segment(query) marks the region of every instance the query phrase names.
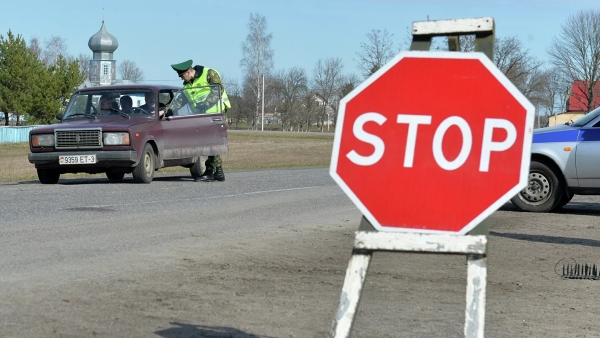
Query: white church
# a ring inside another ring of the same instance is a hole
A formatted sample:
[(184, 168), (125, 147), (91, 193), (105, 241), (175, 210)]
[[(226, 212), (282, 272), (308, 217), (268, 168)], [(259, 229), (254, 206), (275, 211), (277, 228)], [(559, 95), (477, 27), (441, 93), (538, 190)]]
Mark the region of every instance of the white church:
[(117, 84), (130, 84), (132, 81), (116, 79), (117, 67), (113, 54), (119, 45), (116, 37), (107, 31), (103, 19), (100, 30), (98, 32), (91, 36), (88, 42), (88, 46), (93, 53), (93, 55), (89, 65), (89, 77), (80, 86), (80, 88), (105, 85)]

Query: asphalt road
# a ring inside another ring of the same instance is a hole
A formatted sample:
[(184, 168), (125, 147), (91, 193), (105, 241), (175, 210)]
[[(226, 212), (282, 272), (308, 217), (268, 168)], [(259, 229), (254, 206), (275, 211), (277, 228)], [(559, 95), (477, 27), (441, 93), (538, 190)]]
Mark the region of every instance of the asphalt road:
[[(326, 336), (338, 304), (343, 279), (360, 214), (329, 176), (326, 168), (226, 172), (226, 182), (194, 183), (188, 175), (161, 174), (149, 185), (133, 183), (130, 177), (117, 184), (102, 178), (61, 180), (58, 185), (40, 185), (37, 181), (0, 183), (0, 336), (5, 337), (319, 337)], [(560, 259), (571, 258), (584, 263), (596, 263), (600, 214), (599, 197), (576, 197), (561, 211), (548, 214), (520, 213), (508, 203), (490, 218), (490, 236), (486, 332), (492, 337), (594, 337), (600, 332), (597, 281), (562, 280), (553, 270)], [(462, 256), (436, 257), (429, 255), (400, 256), (396, 254), (375, 255), (355, 327), (355, 337), (461, 337), (464, 320), (465, 264)]]
[(227, 173), (225, 182), (194, 182), (188, 175), (176, 174), (158, 175), (150, 185), (132, 183), (131, 175), (118, 183), (111, 183), (100, 175), (95, 179), (63, 179), (56, 185), (41, 185), (34, 181), (0, 185), (0, 280), (22, 275), (37, 275), (43, 270), (55, 271), (57, 265), (68, 265), (96, 258), (150, 248), (169, 243), (195, 231), (209, 238), (224, 238), (265, 231), (278, 226), (287, 219), (303, 218), (308, 225), (312, 220), (353, 212), (353, 206), (330, 178), (326, 169), (266, 170)]

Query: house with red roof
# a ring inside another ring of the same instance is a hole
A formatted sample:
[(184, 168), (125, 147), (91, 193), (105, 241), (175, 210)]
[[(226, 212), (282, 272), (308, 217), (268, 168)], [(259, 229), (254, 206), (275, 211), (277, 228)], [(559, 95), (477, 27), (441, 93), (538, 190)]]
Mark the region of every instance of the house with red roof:
[[(563, 124), (570, 121), (574, 121), (588, 113), (588, 103), (590, 99), (586, 84), (590, 83), (580, 80), (575, 80), (572, 84), (567, 103), (567, 111), (550, 117), (548, 122), (550, 126), (558, 124)], [(594, 89), (594, 94), (592, 110), (600, 106), (600, 82), (596, 82)]]
[(581, 80), (575, 80), (572, 85), (567, 112), (581, 112), (588, 113), (588, 102), (593, 98), (592, 110), (600, 106), (600, 82), (596, 82), (594, 86), (594, 96), (595, 97), (591, 98), (588, 92), (587, 85), (588, 87), (589, 82), (585, 82)]

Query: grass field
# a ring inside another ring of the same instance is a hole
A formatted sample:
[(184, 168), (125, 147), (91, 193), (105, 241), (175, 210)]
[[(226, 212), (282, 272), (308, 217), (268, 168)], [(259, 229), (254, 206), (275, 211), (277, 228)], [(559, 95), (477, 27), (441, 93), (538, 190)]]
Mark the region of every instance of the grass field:
[[(271, 168), (322, 166), (329, 166), (333, 142), (333, 133), (272, 133), (250, 132), (229, 132), (229, 153), (222, 156), (224, 170)], [(36, 171), (33, 164), (28, 162), (29, 147), (27, 143), (2, 143), (0, 147), (0, 181), (13, 181), (37, 179)], [(159, 172), (189, 172), (188, 168), (178, 167), (160, 169)], [(64, 177), (104, 177), (103, 174), (92, 175), (84, 174), (69, 174)]]

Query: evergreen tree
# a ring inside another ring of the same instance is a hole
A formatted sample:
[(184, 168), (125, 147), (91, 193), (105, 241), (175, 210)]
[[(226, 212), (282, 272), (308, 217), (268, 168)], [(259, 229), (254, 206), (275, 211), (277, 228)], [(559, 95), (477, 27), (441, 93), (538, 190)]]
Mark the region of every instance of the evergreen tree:
[(6, 119), (4, 123), (8, 124), (8, 115), (11, 113), (16, 115), (18, 120), (27, 115), (29, 123), (51, 123), (56, 121), (55, 115), (63, 110), (65, 102), (85, 79), (85, 73), (81, 70), (77, 59), (69, 60), (61, 54), (56, 57), (54, 62), (46, 66), (41, 62), (34, 49), (28, 48), (25, 41), (20, 35), (15, 36), (10, 30), (6, 37), (0, 35), (0, 111), (4, 112)]
[(31, 99), (35, 91), (36, 81), (38, 77), (38, 72), (43, 68), (32, 50), (28, 48), (24, 39), (19, 35), (15, 36), (10, 30), (6, 37), (0, 35), (0, 111), (4, 112), (5, 116), (5, 124), (8, 125), (8, 117), (9, 113), (16, 114), (18, 124), (20, 118), (25, 115), (31, 110), (33, 103)]

